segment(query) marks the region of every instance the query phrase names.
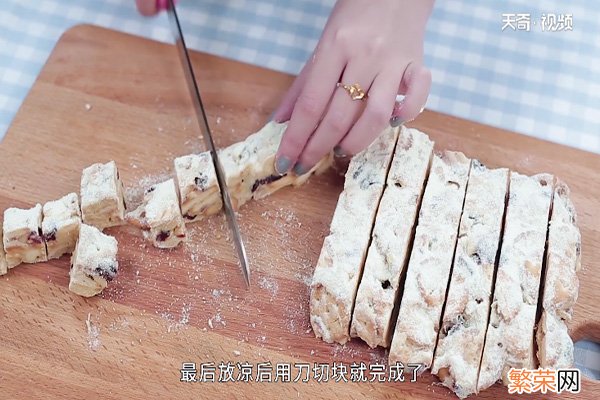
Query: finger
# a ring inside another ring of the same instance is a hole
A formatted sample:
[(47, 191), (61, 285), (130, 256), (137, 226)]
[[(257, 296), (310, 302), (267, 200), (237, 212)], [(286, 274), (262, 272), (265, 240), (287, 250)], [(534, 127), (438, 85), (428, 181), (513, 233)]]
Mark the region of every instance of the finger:
[[(306, 173), (339, 143), (352, 127), (359, 117), (361, 112), (364, 108), (363, 101), (353, 100), (347, 91), (343, 88), (339, 87), (334, 94), (332, 100), (324, 117), (313, 135), (309, 139), (294, 168), (294, 172), (298, 175), (302, 175)], [(373, 76), (369, 74), (369, 70), (368, 66), (358, 68), (350, 64), (345, 70), (341, 82), (349, 84), (357, 83), (367, 93), (373, 81)]]
[(394, 126), (412, 120), (418, 116), (421, 112), (426, 103), (429, 93), (431, 85), (431, 73), (427, 68), (420, 64), (410, 63), (407, 67), (403, 75), (402, 81), (400, 85), (400, 92), (405, 93), (404, 99), (400, 102), (394, 108), (390, 122)]
[(341, 75), (345, 64), (345, 60), (339, 51), (325, 52), (327, 59), (317, 57), (310, 69), (305, 85), (301, 89), (293, 108), (289, 124), (283, 135), (276, 157), (275, 170), (280, 174), (287, 173), (295, 163), (310, 137), (314, 131), (331, 99), (332, 94)]
[(158, 13), (157, 1), (155, 0), (136, 0), (136, 4), (137, 8), (140, 13), (141, 14), (145, 16), (150, 16), (154, 15)]
[(284, 96), (280, 104), (273, 114), (272, 119), (277, 122), (282, 122), (289, 121), (295, 104), (301, 91), (305, 84), (310, 70), (311, 63), (307, 62), (303, 67), (301, 71), (292, 84)]
[(345, 137), (339, 143), (337, 153), (349, 155), (357, 153), (370, 145), (389, 123), (389, 119), (392, 112), (401, 78), (399, 74), (395, 71), (390, 71), (382, 73), (376, 77), (371, 87), (364, 111), (360, 117)]
[(136, 0), (136, 4), (139, 12), (145, 16), (152, 16), (157, 14), (158, 12), (167, 10), (169, 5), (169, 0)]

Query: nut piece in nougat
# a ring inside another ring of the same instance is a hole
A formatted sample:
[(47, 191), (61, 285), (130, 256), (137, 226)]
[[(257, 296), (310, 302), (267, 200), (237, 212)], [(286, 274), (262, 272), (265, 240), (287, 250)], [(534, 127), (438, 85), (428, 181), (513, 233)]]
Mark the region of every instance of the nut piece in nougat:
[(58, 200), (47, 202), (43, 207), (42, 234), (46, 244), (48, 255), (48, 259), (58, 258), (65, 254), (73, 252), (79, 235), (79, 228), (81, 224), (81, 217), (78, 197), (75, 193), (71, 193)]
[(146, 190), (142, 204), (135, 210), (127, 214), (126, 218), (128, 222), (142, 229), (143, 234), (146, 239), (152, 242), (155, 247), (164, 248), (174, 248), (186, 238), (186, 227), (179, 207), (179, 203), (174, 180), (170, 179), (166, 181), (155, 185)]
[(176, 158), (174, 162), (176, 177), (180, 198), (181, 213), (187, 222), (194, 222), (200, 220), (204, 216), (215, 214), (221, 209), (222, 203), (213, 162), (209, 151), (198, 154), (193, 154)]
[(90, 297), (100, 293), (107, 285), (111, 281), (116, 277), (118, 269), (117, 253), (118, 249), (118, 244), (116, 239), (103, 233), (97, 228), (81, 223), (79, 235), (75, 250), (72, 255), (70, 275), (69, 290), (81, 296)]
[(2, 242), (3, 242), (2, 238), (3, 238), (2, 228), (0, 225), (0, 275), (5, 275), (8, 271), (8, 266), (6, 260), (6, 256), (4, 250), (4, 248)]
[(105, 228), (122, 224), (124, 220), (125, 204), (123, 193), (123, 186), (119, 176), (116, 164), (113, 160), (105, 164), (98, 163), (85, 168), (82, 173), (81, 184), (81, 210), (83, 223), (94, 226), (102, 230)]
[(8, 208), (4, 213), (3, 236), (3, 242), (8, 268), (12, 268), (22, 263), (33, 263), (47, 261), (46, 247), (41, 233), (42, 211), (42, 206), (38, 203), (35, 207), (28, 209)]

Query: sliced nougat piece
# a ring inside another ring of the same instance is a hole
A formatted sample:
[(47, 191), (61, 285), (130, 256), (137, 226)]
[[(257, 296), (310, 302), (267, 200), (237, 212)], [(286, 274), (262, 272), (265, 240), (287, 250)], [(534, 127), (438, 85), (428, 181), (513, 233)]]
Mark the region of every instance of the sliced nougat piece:
[(349, 331), (354, 300), (370, 240), (373, 223), (384, 187), (388, 170), (397, 140), (397, 129), (388, 128), (366, 149), (352, 158), (345, 179), (344, 189), (339, 197), (330, 228), (330, 233), (325, 239), (312, 279), (310, 301), (310, 320), (315, 335), (330, 343), (337, 342), (342, 344), (350, 339)]
[(238, 188), (232, 191), (238, 207), (251, 198), (257, 200), (263, 198), (280, 189), (287, 186), (299, 186), (305, 183), (312, 174), (320, 174), (331, 166), (333, 161), (332, 154), (328, 154), (322, 159), (307, 173), (301, 176), (291, 174), (279, 175), (274, 168), (276, 154), (283, 135), (287, 127), (287, 123), (278, 123), (273, 121), (268, 123), (260, 130), (243, 141), (223, 149), (219, 154), (227, 177), (228, 187)]
[(221, 209), (222, 205), (218, 184), (210, 152), (189, 155), (176, 158), (174, 162), (177, 184), (179, 191), (181, 212), (186, 222), (193, 222), (199, 220), (204, 216), (215, 214)]
[(35, 207), (28, 209), (9, 208), (4, 212), (3, 235), (3, 242), (8, 268), (12, 268), (22, 263), (33, 263), (47, 261), (46, 247), (42, 235), (41, 225), (42, 221), (42, 206), (38, 203)]
[(351, 327), (351, 337), (361, 337), (370, 347), (382, 346), (387, 348), (391, 339), (391, 319), (395, 301), (398, 295), (401, 276), (404, 272), (409, 256), (409, 248), (423, 191), (433, 152), (433, 143), (427, 135), (414, 129), (402, 128), (387, 178), (386, 185), (378, 210), (362, 277), (356, 297)]
[(4, 250), (3, 241), (3, 230), (0, 223), (0, 275), (5, 275), (8, 271), (8, 265), (6, 259), (6, 255)]
[(460, 226), (451, 279), (431, 373), (438, 375), (443, 384), (451, 389), (461, 398), (477, 392), (477, 380), (488, 321), (495, 264), (500, 244), (500, 237), (508, 187), (509, 169), (488, 169), (479, 162), (474, 160), (471, 167)]
[(94, 164), (84, 169), (82, 173), (81, 184), (81, 207), (82, 219), (85, 224), (95, 226), (101, 230), (108, 227), (120, 225), (124, 222), (125, 206), (125, 202), (123, 192), (123, 185), (120, 179), (116, 164), (113, 160), (105, 164)]
[(78, 197), (76, 193), (71, 193), (58, 200), (45, 203), (43, 207), (42, 234), (47, 246), (48, 259), (58, 258), (64, 254), (73, 253), (79, 234), (79, 229), (81, 222), (81, 216)]
[[(270, 122), (259, 131), (251, 135), (241, 142), (236, 143), (219, 151), (219, 158), (224, 171), (233, 207), (237, 209), (251, 199), (261, 199), (286, 186), (298, 186), (304, 184), (312, 174), (319, 174), (331, 166), (333, 159), (331, 153), (326, 156), (306, 174), (299, 176), (292, 174), (279, 175), (274, 168), (275, 156), (284, 131), (287, 127), (287, 123)], [(179, 189), (181, 196), (181, 206), (184, 217), (189, 221), (196, 221), (220, 211), (222, 207), (218, 184), (210, 153), (206, 152), (200, 154), (181, 157), (175, 160), (175, 167)]]
[(430, 367), (432, 360), (453, 257), (471, 161), (461, 153), (446, 152), (441, 155), (434, 156), (419, 215), (412, 251), (407, 269), (406, 278), (398, 316), (389, 354), (390, 365), (400, 361), (404, 364), (413, 363), (422, 365), (421, 372)]
[(561, 369), (572, 367), (574, 360), (574, 349), (572, 340), (568, 334), (567, 323), (572, 317), (573, 307), (578, 297), (579, 283), (577, 273), (581, 267), (581, 236), (577, 223), (577, 215), (574, 207), (569, 197), (570, 192), (568, 186), (563, 182), (557, 181), (554, 192), (552, 215), (549, 229), (545, 279), (542, 301), (542, 310), (541, 319), (537, 328), (537, 356), (541, 368)]
[(186, 227), (181, 213), (175, 184), (173, 178), (164, 182), (156, 184), (146, 190), (142, 204), (135, 210), (126, 215), (126, 220), (130, 223), (139, 227), (142, 231), (145, 238), (154, 244), (154, 246), (160, 248), (174, 248), (186, 238)]
[(71, 259), (69, 290), (81, 296), (90, 297), (100, 293), (107, 285), (111, 281), (116, 277), (118, 270), (117, 251), (118, 253), (118, 244), (116, 239), (103, 233), (95, 227), (84, 224), (81, 224), (77, 243)]
[(542, 174), (531, 177), (512, 172), (510, 179), (509, 194), (502, 245), (486, 337), (478, 381), (478, 392), (492, 385), (501, 378), (507, 385), (509, 369), (514, 368), (535, 369), (534, 350), (534, 330), (539, 292), (540, 278), (545, 247), (549, 213), (553, 190), (553, 175)]

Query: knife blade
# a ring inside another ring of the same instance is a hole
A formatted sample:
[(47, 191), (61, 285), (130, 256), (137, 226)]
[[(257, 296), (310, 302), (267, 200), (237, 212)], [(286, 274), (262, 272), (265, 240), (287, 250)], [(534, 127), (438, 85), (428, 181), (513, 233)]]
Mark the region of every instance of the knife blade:
[(196, 79), (184, 38), (179, 20), (173, 0), (168, 0), (168, 4), (167, 11), (172, 32), (179, 55), (196, 115), (198, 124), (207, 147), (211, 154), (219, 187), (224, 210), (229, 227), (233, 235), (233, 242), (237, 252), (245, 282), (248, 288), (250, 285), (250, 275), (249, 264), (244, 244), (231, 201), (230, 195), (227, 187), (225, 175), (216, 150)]

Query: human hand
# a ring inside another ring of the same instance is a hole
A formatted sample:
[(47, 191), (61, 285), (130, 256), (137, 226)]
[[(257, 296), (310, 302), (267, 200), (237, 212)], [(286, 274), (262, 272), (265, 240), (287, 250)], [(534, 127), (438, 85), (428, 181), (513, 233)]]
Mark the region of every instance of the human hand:
[[(289, 120), (289, 125), (283, 136), (276, 158), (275, 168), (281, 175), (292, 169), (298, 176), (308, 172), (319, 160), (333, 149), (336, 155), (352, 155), (367, 147), (389, 123), (396, 125), (414, 119), (421, 111), (426, 102), (431, 84), (431, 73), (423, 65), (423, 43), (426, 23), (435, 0), (339, 0), (334, 7), (315, 50), (286, 94), (273, 116), (274, 121), (282, 122)], [(368, 95), (365, 101), (353, 101), (345, 89), (335, 87), (338, 82), (346, 84), (359, 84)], [(405, 94), (404, 98), (398, 105), (395, 100), (398, 93)]]
[(154, 15), (163, 10), (167, 10), (168, 6), (168, 0), (136, 0), (136, 5), (138, 10), (141, 14), (146, 16), (150, 16)]

